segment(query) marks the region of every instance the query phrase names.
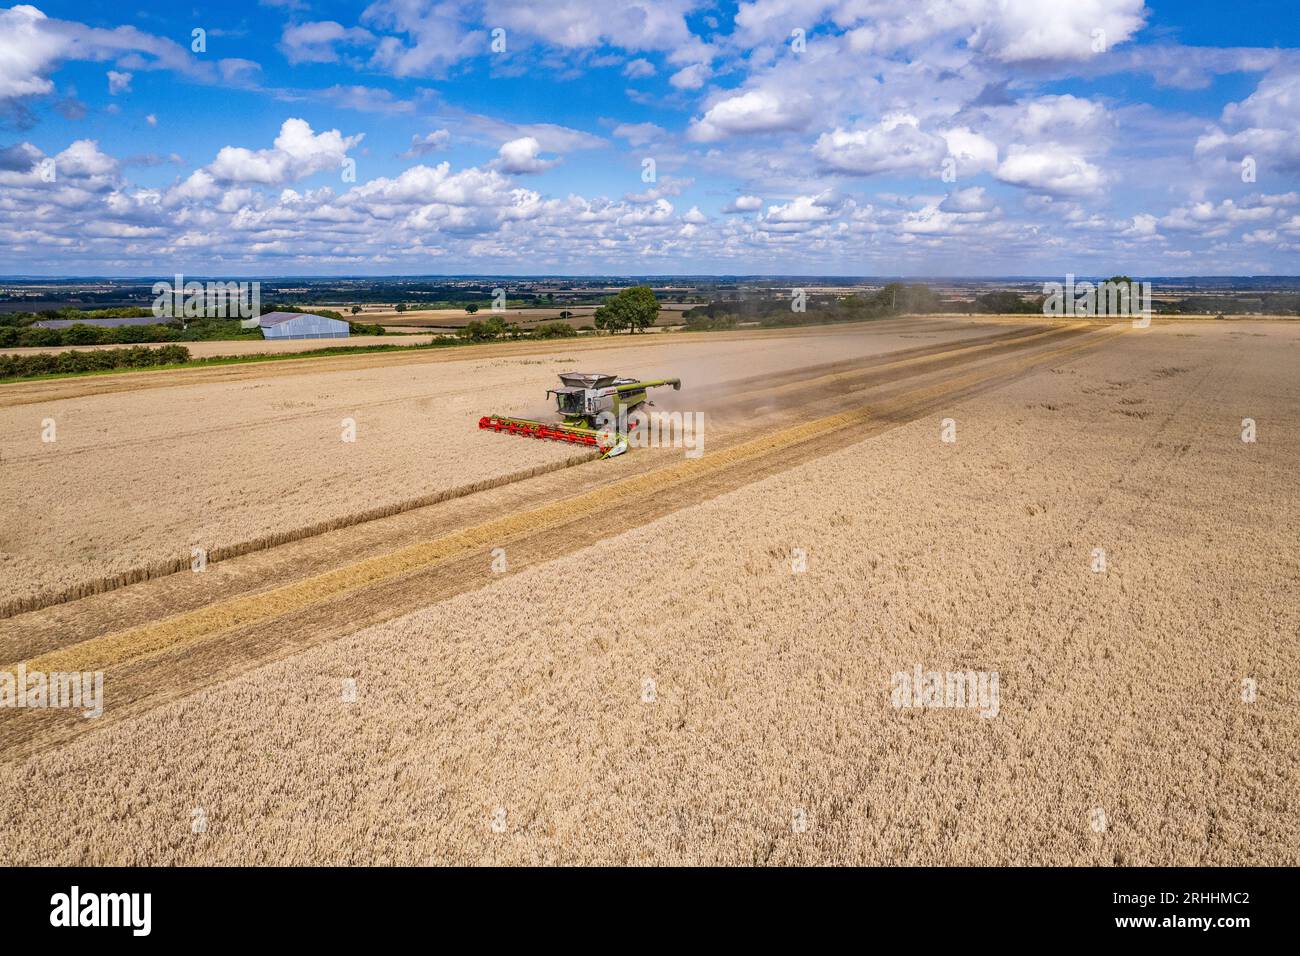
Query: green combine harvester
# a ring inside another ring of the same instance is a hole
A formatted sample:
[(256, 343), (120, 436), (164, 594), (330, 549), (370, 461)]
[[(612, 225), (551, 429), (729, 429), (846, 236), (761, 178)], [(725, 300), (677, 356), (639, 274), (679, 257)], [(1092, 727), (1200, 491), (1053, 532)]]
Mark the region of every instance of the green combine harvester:
[[(628, 424), (629, 416), (641, 406), (647, 404), (647, 389), (670, 385), (677, 391), (682, 386), (679, 379), (644, 381), (597, 373), (560, 373), (563, 387), (547, 390), (547, 396), (555, 395), (561, 423), (546, 423), (494, 415), (484, 416), (479, 421), (480, 428), (522, 436), (585, 445), (601, 449), (603, 459), (623, 454), (628, 449), (628, 437), (624, 429), (636, 428), (636, 422)], [(617, 423), (617, 428), (601, 427), (601, 421)]]

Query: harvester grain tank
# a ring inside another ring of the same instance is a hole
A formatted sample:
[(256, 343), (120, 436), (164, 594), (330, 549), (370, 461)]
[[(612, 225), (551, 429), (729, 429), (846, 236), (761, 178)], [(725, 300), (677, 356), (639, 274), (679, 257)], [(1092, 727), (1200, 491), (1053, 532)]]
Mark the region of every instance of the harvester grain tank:
[(670, 385), (677, 391), (681, 386), (680, 379), (675, 378), (645, 381), (600, 373), (560, 373), (562, 387), (547, 390), (547, 397), (554, 395), (561, 422), (549, 423), (492, 415), (481, 417), (478, 427), (521, 436), (560, 441), (599, 448), (604, 458), (614, 457), (626, 451), (628, 446), (626, 430), (637, 426), (635, 421), (629, 421), (629, 416), (648, 401), (647, 390)]

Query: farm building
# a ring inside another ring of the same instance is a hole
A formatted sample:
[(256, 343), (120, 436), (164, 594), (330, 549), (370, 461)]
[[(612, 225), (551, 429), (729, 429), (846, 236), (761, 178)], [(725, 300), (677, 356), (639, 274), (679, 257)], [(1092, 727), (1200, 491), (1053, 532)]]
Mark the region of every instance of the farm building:
[(348, 322), (312, 314), (281, 312), (270, 312), (261, 316), (260, 327), (265, 339), (293, 339), (344, 338), (348, 337), (350, 328)]

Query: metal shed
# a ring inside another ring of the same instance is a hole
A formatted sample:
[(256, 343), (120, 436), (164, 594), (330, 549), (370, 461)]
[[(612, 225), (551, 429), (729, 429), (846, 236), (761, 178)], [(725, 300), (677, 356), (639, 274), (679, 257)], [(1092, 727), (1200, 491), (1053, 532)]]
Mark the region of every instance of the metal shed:
[(348, 322), (312, 314), (281, 312), (271, 312), (261, 316), (260, 327), (265, 339), (293, 339), (348, 338), (350, 329)]

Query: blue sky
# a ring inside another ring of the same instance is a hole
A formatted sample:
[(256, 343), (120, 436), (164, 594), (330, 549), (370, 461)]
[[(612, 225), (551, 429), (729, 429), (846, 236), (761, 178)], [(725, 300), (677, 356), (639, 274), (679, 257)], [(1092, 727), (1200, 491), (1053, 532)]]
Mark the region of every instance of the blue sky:
[(1145, 275), (1300, 274), (1300, 26), (1292, 2), (962, 0), (757, 0), (743, 3), (376, 0), (375, 4), (265, 0), (198, 5), (41, 3), (0, 9), (0, 274), (156, 274), (701, 273), (974, 275), (1122, 272)]

